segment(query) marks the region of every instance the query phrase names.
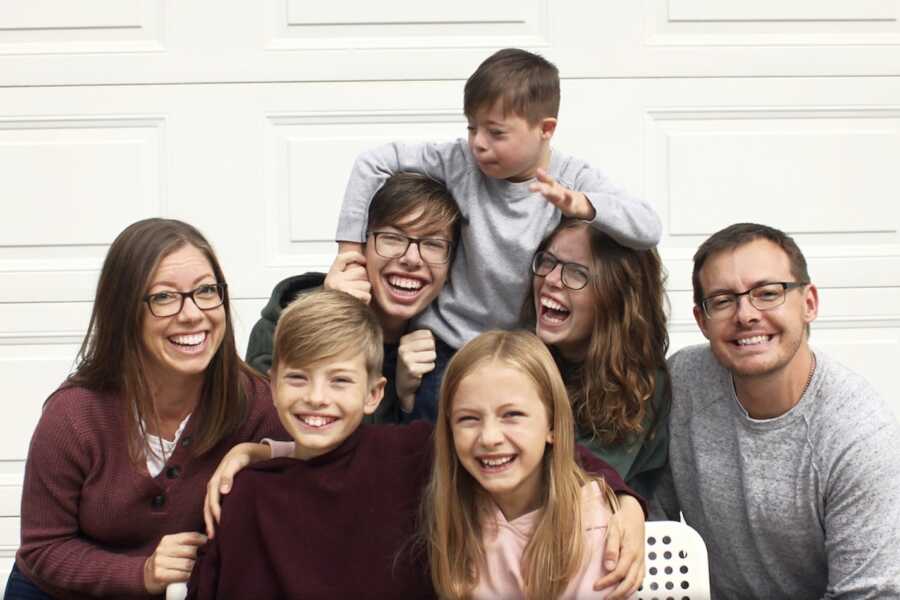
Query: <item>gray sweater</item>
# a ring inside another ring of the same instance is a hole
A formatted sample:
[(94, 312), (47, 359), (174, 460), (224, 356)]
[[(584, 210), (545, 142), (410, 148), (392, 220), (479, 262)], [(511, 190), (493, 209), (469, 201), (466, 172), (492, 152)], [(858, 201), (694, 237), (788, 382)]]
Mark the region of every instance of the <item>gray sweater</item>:
[[(521, 308), (531, 279), (529, 268), (533, 254), (541, 241), (561, 220), (561, 213), (540, 194), (529, 191), (530, 182), (513, 183), (488, 177), (480, 171), (464, 139), (447, 143), (393, 143), (362, 153), (355, 162), (345, 193), (336, 236), (337, 241), (365, 242), (368, 207), (373, 196), (391, 174), (401, 171), (420, 172), (444, 182), (458, 203), (462, 216), (461, 239), (448, 282), (438, 297), (418, 319), (416, 326), (430, 329), (454, 349), (483, 331), (493, 328), (511, 329), (518, 326)], [(657, 244), (661, 235), (661, 223), (653, 208), (645, 201), (632, 198), (610, 183), (603, 174), (581, 161), (552, 150), (548, 172), (564, 186), (586, 194), (597, 212), (592, 224), (627, 247), (650, 248)]]
[(668, 360), (673, 388), (669, 452), (670, 468), (657, 490), (656, 500), (668, 517), (676, 521), (681, 510), (687, 523), (699, 531), (708, 546), (713, 598), (724, 599), (900, 598), (900, 425), (884, 401), (864, 379), (818, 351), (815, 375), (799, 403), (785, 415), (769, 420), (752, 420), (736, 399), (730, 373), (717, 363), (707, 344), (684, 349)]

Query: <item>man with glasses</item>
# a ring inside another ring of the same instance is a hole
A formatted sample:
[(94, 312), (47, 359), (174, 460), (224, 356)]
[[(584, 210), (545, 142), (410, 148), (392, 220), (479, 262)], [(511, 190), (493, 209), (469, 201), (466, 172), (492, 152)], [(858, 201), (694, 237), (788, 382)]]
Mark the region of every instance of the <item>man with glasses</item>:
[(429, 330), (410, 328), (411, 321), (433, 301), (447, 280), (458, 234), (459, 210), (453, 198), (442, 183), (416, 173), (396, 173), (378, 191), (369, 208), (367, 238), (361, 252), (351, 251), (338, 255), (328, 274), (310, 272), (288, 278), (277, 284), (250, 336), (247, 352), (247, 363), (263, 373), (272, 367), (272, 342), (276, 324), (286, 306), (301, 295), (321, 287), (347, 292), (370, 305), (382, 328), (384, 336), (384, 375), (388, 381), (383, 399), (374, 415), (365, 417), (367, 421), (377, 423), (407, 421), (423, 375), (434, 368), (437, 357), (452, 351), (442, 346)]
[(818, 313), (818, 291), (811, 282), (803, 255), (793, 239), (777, 229), (757, 224), (736, 224), (714, 234), (695, 252), (693, 274), (694, 316), (709, 344), (683, 349), (668, 360), (674, 392), (670, 426), (669, 468), (657, 493), (657, 502), (668, 518), (677, 520), (681, 511), (686, 522), (700, 532), (708, 547), (713, 598), (900, 598), (900, 426), (883, 400), (865, 380), (809, 344), (809, 326)]

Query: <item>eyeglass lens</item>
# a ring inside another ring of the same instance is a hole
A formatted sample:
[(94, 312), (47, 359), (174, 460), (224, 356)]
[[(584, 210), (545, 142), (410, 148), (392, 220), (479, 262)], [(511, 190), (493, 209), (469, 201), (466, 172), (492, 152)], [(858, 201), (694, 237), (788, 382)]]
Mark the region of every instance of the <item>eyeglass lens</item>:
[(546, 277), (555, 269), (558, 264), (562, 264), (561, 273), (561, 279), (564, 286), (573, 290), (579, 290), (585, 287), (588, 282), (590, 277), (583, 266), (573, 263), (562, 262), (549, 252), (538, 252), (535, 256), (532, 265), (532, 270), (537, 276)]
[(444, 263), (449, 259), (451, 246), (449, 241), (438, 238), (416, 238), (388, 232), (374, 232), (376, 253), (386, 258), (397, 258), (404, 255), (408, 250), (410, 244), (416, 244), (419, 253), (424, 262), (437, 263)]
[(147, 302), (153, 314), (158, 317), (172, 316), (181, 312), (186, 298), (190, 297), (199, 310), (210, 310), (224, 304), (224, 284), (207, 284), (188, 292), (168, 291), (148, 295)]

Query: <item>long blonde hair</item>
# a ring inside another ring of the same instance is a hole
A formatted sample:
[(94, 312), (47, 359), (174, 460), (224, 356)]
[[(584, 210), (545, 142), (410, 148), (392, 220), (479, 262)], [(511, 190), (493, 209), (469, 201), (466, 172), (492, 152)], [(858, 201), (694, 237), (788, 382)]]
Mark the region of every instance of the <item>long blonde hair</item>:
[[(591, 479), (575, 462), (574, 422), (565, 386), (548, 350), (536, 336), (529, 332), (489, 331), (478, 336), (460, 349), (449, 363), (442, 384), (434, 440), (435, 445), (434, 468), (423, 502), (423, 523), (433, 582), (440, 597), (455, 600), (468, 599), (487, 569), (482, 539), (484, 520), (491, 512), (489, 497), (459, 461), (455, 449), (450, 418), (453, 400), (462, 380), (476, 369), (487, 364), (500, 364), (518, 370), (531, 381), (545, 406), (553, 435), (553, 444), (547, 446), (542, 461), (542, 512), (523, 554), (522, 563), (526, 598), (534, 600), (558, 597), (583, 563), (585, 554), (582, 531), (581, 499), (582, 487)], [(615, 496), (603, 480), (599, 484), (611, 507), (616, 508)]]

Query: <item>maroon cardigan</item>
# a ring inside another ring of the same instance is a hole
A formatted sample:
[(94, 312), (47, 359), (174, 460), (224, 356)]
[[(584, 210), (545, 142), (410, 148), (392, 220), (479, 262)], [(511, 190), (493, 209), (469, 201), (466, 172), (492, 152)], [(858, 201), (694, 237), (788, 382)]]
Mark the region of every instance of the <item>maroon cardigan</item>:
[[(434, 598), (425, 547), (415, 543), (421, 495), (430, 477), (432, 462), (432, 425), (419, 420), (411, 425), (362, 425), (335, 450), (308, 461), (280, 457), (248, 467), (239, 474), (223, 506), (222, 519), (215, 538), (204, 547), (190, 579), (188, 600), (270, 599), (295, 598), (329, 600), (339, 598), (405, 599)], [(587, 471), (604, 476), (614, 491), (632, 493), (614, 469), (582, 448), (578, 454)]]
[(202, 505), (206, 483), (224, 454), (236, 443), (285, 434), (275, 411), (267, 382), (257, 380), (246, 385), (249, 393), (248, 416), (238, 430), (200, 458), (190, 454), (194, 428), (193, 417), (188, 422), (177, 447), (161, 473), (153, 479), (145, 470), (138, 471), (129, 459), (121, 397), (111, 394), (99, 394), (80, 387), (61, 388), (48, 399), (31, 441), (24, 479), (21, 515), (21, 544), (15, 560), (20, 570), (39, 587), (55, 597), (71, 599), (99, 596), (122, 598), (146, 598), (143, 579), (143, 565), (163, 535), (187, 531), (203, 531)]

